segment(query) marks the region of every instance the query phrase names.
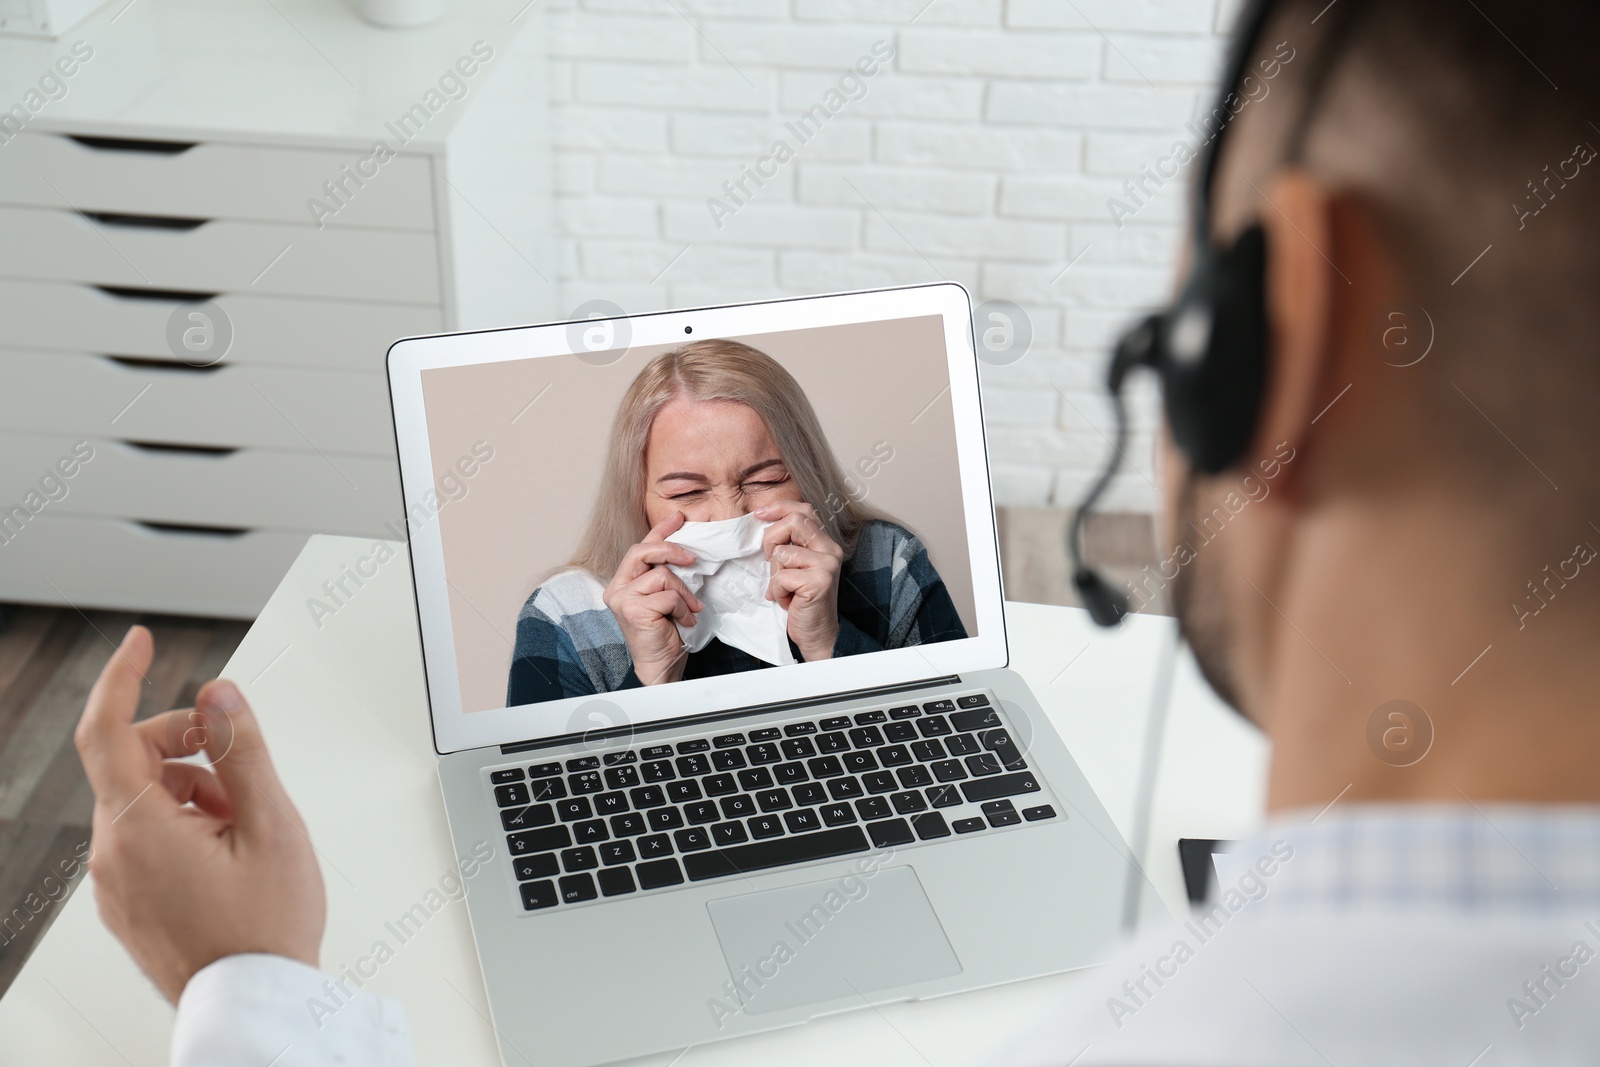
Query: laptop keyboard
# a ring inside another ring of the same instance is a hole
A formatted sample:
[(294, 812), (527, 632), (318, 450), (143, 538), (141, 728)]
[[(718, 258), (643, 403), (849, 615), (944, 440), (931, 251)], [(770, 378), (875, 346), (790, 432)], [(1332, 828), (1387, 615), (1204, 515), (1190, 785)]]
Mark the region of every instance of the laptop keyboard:
[(1056, 810), (1036, 796), (1042, 789), (1019, 745), (983, 693), (652, 745), (640, 744), (599, 754), (487, 770), (508, 845), (525, 912), (661, 890), (675, 886), (1057, 818)]

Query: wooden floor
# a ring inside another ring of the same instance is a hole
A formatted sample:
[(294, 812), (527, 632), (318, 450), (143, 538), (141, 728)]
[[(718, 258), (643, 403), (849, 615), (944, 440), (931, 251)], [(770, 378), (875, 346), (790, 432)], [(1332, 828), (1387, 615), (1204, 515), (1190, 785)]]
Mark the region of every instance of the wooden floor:
[(0, 608), (9, 616), (0, 632), (0, 996), (7, 989), (72, 888), (59, 876), (88, 841), (92, 800), (71, 736), (85, 699), (99, 671), (130, 625), (138, 621), (153, 630), (157, 654), (138, 713), (140, 718), (191, 704), (200, 683), (218, 675), (249, 627), (241, 622), (34, 607)]

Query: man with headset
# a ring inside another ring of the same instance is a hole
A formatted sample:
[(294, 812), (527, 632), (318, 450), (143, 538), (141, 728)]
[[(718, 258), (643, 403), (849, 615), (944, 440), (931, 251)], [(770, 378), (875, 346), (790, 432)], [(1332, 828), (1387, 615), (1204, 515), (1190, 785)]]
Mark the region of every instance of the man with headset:
[[(997, 1035), (998, 1064), (1590, 1063), (1600, 1042), (1600, 656), (1600, 574), (1589, 574), (1600, 543), (1600, 422), (1591, 412), (1599, 391), (1600, 173), (1588, 173), (1600, 141), (1600, 11), (1577, 0), (1549, 0), (1534, 11), (1491, 0), (1287, 0), (1249, 3), (1241, 17), (1219, 110), (1237, 116), (1200, 153), (1187, 276), (1173, 307), (1138, 324), (1116, 349), (1110, 385), (1142, 366), (1160, 375), (1166, 414), (1164, 527), (1177, 615), (1209, 682), (1273, 741), (1268, 827), (1219, 862), (1216, 899), (1195, 915), (1146, 935), (1112, 958), (1030, 1035)], [(150, 636), (136, 627), (91, 694), (77, 739), (97, 795), (94, 871), (102, 915), (164, 992), (180, 1004), (175, 1063), (223, 1062), (244, 1034), (271, 1031), (365, 1065), (410, 1056), (396, 1006), (366, 995), (324, 1035), (305, 1034), (305, 1013), (260, 986), (232, 987), (218, 961), (258, 952), (316, 963), (323, 898), (311, 845), (267, 809), (292, 813), (249, 710), (230, 683), (211, 683), (196, 701), (203, 735), (176, 748), (232, 746), (214, 775), (168, 763), (161, 779), (174, 798), (234, 818), (231, 846), (199, 841), (177, 820), (122, 819), (103, 800), (149, 771), (182, 712), (130, 726)], [(1082, 517), (1112, 478), (1116, 457), (1073, 524), (1074, 580), (1097, 622), (1115, 624), (1127, 601), (1081, 559)], [(1234, 108), (1246, 71), (1285, 42), (1293, 50), (1268, 99)], [(1199, 534), (1220, 513), (1223, 533)]]

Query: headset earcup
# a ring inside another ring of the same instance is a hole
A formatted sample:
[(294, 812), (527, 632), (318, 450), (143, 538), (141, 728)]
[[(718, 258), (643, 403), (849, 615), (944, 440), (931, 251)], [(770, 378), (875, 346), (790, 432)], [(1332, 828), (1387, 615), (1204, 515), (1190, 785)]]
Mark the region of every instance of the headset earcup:
[(1168, 421), (1176, 444), (1199, 470), (1215, 475), (1235, 464), (1252, 442), (1266, 385), (1268, 336), (1265, 300), (1266, 243), (1263, 228), (1253, 224), (1228, 250), (1199, 257), (1182, 295), (1164, 319), (1158, 365)]

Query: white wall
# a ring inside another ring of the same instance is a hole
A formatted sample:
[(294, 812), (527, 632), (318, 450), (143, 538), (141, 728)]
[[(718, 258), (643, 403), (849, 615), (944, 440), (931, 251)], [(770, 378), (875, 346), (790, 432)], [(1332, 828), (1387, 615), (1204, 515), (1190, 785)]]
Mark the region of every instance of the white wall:
[[(1031, 352), (1013, 365), (984, 367), (985, 401), (1000, 505), (1069, 505), (1104, 456), (1111, 427), (1100, 389), (1107, 340), (1139, 310), (1161, 301), (1169, 286), (1184, 198), (1184, 174), (1129, 199), (1123, 185), (1194, 137), (1182, 128), (1208, 106), (1228, 0), (546, 0), (552, 64), (563, 309), (601, 297), (632, 311), (953, 278), (980, 300), (1005, 299), (1025, 307), (1035, 332)], [(707, 202), (751, 168), (781, 139), (800, 145), (784, 125), (813, 105), (880, 39), (893, 47), (894, 57), (808, 141), (759, 188), (718, 227)], [(1147, 475), (1155, 393), (1146, 387), (1136, 397), (1137, 433), (1129, 455)], [(1149, 510), (1155, 490), (1139, 473), (1120, 478), (1112, 505)], [(1115, 196), (1137, 211), (1115, 224), (1109, 200)]]

